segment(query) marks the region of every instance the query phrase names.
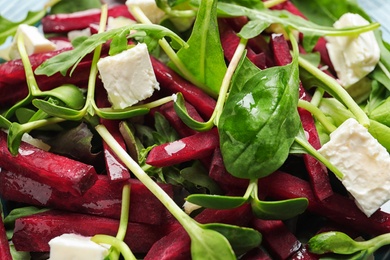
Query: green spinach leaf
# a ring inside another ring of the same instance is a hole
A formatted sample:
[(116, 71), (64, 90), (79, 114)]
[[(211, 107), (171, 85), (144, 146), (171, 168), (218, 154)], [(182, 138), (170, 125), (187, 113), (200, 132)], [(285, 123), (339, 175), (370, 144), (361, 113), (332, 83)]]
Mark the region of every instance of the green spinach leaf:
[(65, 1), (61, 1), (52, 7), (50, 11), (51, 14), (72, 13), (79, 11), (87, 10), (89, 9), (100, 8), (101, 6), (101, 1), (97, 0), (67, 0)]
[(298, 73), (298, 66), (296, 62), (284, 66), (271, 68), (261, 71), (252, 69), (243, 71), (242, 67), (255, 67), (246, 58), (244, 65), (238, 68), (227, 100), (218, 125), (221, 145), (221, 150), (227, 170), (236, 177), (252, 179), (264, 177), (272, 173), (282, 165), (288, 156), (290, 147), (299, 131), (300, 122), (297, 110), (299, 82)]

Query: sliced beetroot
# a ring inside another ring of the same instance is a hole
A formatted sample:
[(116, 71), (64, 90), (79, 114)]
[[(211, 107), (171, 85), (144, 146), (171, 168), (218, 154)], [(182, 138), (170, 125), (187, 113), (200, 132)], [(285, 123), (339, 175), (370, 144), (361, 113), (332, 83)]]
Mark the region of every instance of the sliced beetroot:
[(12, 260), (12, 256), (11, 256), (9, 243), (6, 235), (6, 231), (4, 225), (1, 214), (1, 209), (0, 211), (0, 259), (3, 260)]
[(214, 149), (219, 146), (219, 138), (217, 128), (214, 128), (209, 131), (205, 132), (200, 132), (194, 135), (183, 138), (176, 141), (156, 146), (150, 151), (146, 160), (146, 163), (157, 167), (171, 166), (185, 162), (202, 158), (206, 157), (213, 153)]
[[(51, 210), (43, 213), (33, 215), (25, 217), (18, 218), (15, 223), (14, 234), (12, 239), (16, 250), (20, 251), (39, 252), (48, 252), (50, 249), (48, 242), (53, 238), (61, 235), (65, 233), (73, 233), (85, 236), (93, 236), (97, 234), (103, 234), (115, 236), (118, 230), (119, 224), (118, 220), (94, 216), (60, 211)], [(146, 253), (156, 241), (160, 239), (164, 234), (163, 230), (155, 226), (137, 223), (129, 222), (125, 239), (124, 240), (129, 246), (134, 253)]]
[[(100, 9), (92, 9), (88, 10), (76, 12), (69, 14), (57, 14), (49, 15), (45, 16), (42, 20), (43, 31), (46, 33), (64, 33), (75, 30), (79, 30), (83, 29), (88, 28), (90, 24), (94, 23), (98, 23), (100, 21), (101, 11)], [(135, 20), (129, 11), (127, 6), (123, 4), (109, 7), (108, 12), (108, 17), (125, 17), (130, 19)]]
[[(169, 103), (162, 105), (164, 106), (159, 107), (158, 111), (166, 118), (179, 135), (181, 137), (186, 137), (198, 133), (198, 131), (192, 129), (185, 124), (179, 117), (174, 109), (173, 102), (169, 102)], [(202, 117), (200, 116), (195, 107), (190, 104), (191, 103), (186, 102), (185, 105), (189, 115), (195, 120), (202, 122), (204, 121)]]
[[(126, 180), (130, 178), (130, 172), (121, 160), (117, 156), (112, 150), (107, 143), (103, 139), (103, 146), (104, 156), (107, 174), (111, 181), (122, 181)], [(126, 144), (122, 135), (119, 129), (120, 120), (110, 120), (101, 118), (100, 123), (104, 125), (121, 147), (126, 150)], [(96, 92), (96, 102), (99, 107), (112, 107), (107, 97), (107, 93), (104, 89), (100, 84)]]
[[(177, 260), (191, 259), (190, 248), (190, 239), (186, 231), (180, 226), (179, 227), (155, 243), (144, 258), (146, 260), (162, 260), (179, 259)], [(206, 209), (194, 218), (200, 223), (222, 223), (243, 226), (247, 226), (252, 217), (251, 210), (249, 204), (246, 204), (238, 208), (229, 210), (218, 210)]]
[(0, 167), (9, 171), (19, 173), (38, 182), (54, 187), (63, 192), (68, 192), (75, 195), (79, 195), (84, 193), (94, 184), (98, 177), (93, 166), (59, 155), (44, 151), (29, 144), (24, 142), (21, 143), (18, 155), (14, 156), (9, 152), (7, 145), (7, 134), (1, 131), (0, 132)]
[(289, 229), (285, 225), (282, 221), (278, 220), (270, 220), (254, 219), (252, 222), (252, 227), (259, 231), (262, 235), (263, 239), (263, 244), (273, 257), (275, 259), (288, 259), (301, 248), (301, 243)]
[[(28, 93), (28, 90), (23, 63), (20, 59), (16, 59), (0, 64), (0, 107), (5, 107), (13, 105), (18, 101), (26, 97)], [(86, 86), (91, 63), (91, 59), (88, 55), (76, 68), (71, 77), (67, 76), (62, 76), (59, 72), (50, 77), (43, 75), (37, 75), (36, 78), (38, 86), (42, 90), (47, 90), (67, 83), (76, 85), (81, 87)], [(31, 55), (30, 60), (33, 70), (35, 69), (46, 60), (72, 48), (62, 48), (62, 49), (45, 53), (35, 54)]]
[(156, 77), (157, 80), (160, 84), (162, 92), (166, 92), (168, 94), (175, 94), (181, 92), (186, 100), (195, 107), (201, 116), (206, 120), (210, 118), (214, 110), (216, 104), (216, 100), (215, 100), (204, 92), (204, 91), (190, 83), (184, 79), (171, 69), (169, 68), (163, 63), (152, 57), (151, 56), (151, 60)]
[(261, 189), (267, 190), (269, 197), (276, 199), (286, 199), (304, 197), (309, 200), (308, 210), (313, 213), (324, 217), (346, 228), (359, 232), (360, 234), (377, 235), (390, 232), (390, 214), (378, 210), (378, 211), (369, 218), (357, 207), (353, 199), (346, 197), (336, 193), (326, 199), (321, 201), (316, 198), (308, 182), (290, 174), (278, 171), (262, 179), (259, 184)]
[(259, 247), (250, 251), (240, 258), (242, 260), (272, 260), (271, 256), (266, 252), (265, 252), (263, 248)]
[[(170, 213), (165, 208), (155, 196), (139, 181), (135, 179), (130, 179), (126, 182), (119, 183), (112, 183), (106, 175), (99, 175), (98, 179), (92, 187), (81, 196), (73, 196), (72, 194), (61, 192), (54, 187), (41, 183), (21, 174), (16, 174), (5, 170), (0, 171), (0, 193), (3, 198), (12, 201), (33, 205), (95, 215), (117, 219), (120, 219), (121, 208), (122, 188), (125, 183), (131, 184), (130, 210), (132, 213), (129, 217), (130, 221), (155, 225), (165, 222)], [(173, 197), (173, 190), (171, 185), (165, 184), (160, 184), (160, 186), (169, 196)]]
[[(317, 198), (321, 200), (325, 199), (333, 194), (327, 170), (321, 163), (311, 156), (305, 153), (303, 156), (306, 167), (313, 190)], [(292, 59), (289, 46), (283, 35), (277, 35), (273, 34), (270, 40), (270, 44), (274, 54), (276, 65), (283, 66), (291, 63)], [(298, 108), (298, 110), (304, 131), (308, 134), (308, 141), (315, 149), (319, 149), (321, 145), (318, 133), (312, 115), (306, 110)], [(300, 83), (300, 99), (310, 101), (310, 96)]]
[(226, 168), (225, 168), (221, 152), (219, 147), (215, 149), (213, 154), (209, 172), (209, 176), (218, 183), (221, 188), (226, 192), (233, 192), (234, 190), (232, 189), (237, 189), (241, 190), (246, 188), (249, 184), (249, 180), (245, 179), (241, 179), (234, 176), (227, 172)]

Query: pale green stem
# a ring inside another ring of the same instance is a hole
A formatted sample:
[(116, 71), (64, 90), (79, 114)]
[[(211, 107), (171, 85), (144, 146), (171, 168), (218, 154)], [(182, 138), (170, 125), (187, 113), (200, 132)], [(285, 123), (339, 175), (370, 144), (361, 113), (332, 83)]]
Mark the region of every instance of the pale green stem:
[(266, 1), (263, 3), (266, 8), (270, 8), (276, 5), (286, 2), (288, 0), (268, 0), (270, 1)]
[(131, 107), (135, 109), (138, 108), (153, 108), (158, 107), (169, 102), (173, 100), (173, 98), (172, 96), (169, 96), (162, 98), (145, 104), (133, 106)]
[[(171, 47), (169, 43), (167, 42), (165, 38), (163, 38), (159, 40), (159, 44), (160, 46), (164, 51), (170, 59), (172, 61), (183, 76), (185, 78), (197, 86), (204, 86), (204, 84), (200, 82), (195, 78), (191, 72), (187, 70), (187, 68), (183, 62), (179, 59), (176, 53)], [(138, 6), (132, 6), (129, 7), (132, 14), (140, 23), (147, 24), (153, 24)]]
[(121, 240), (115, 237), (107, 235), (96, 235), (91, 238), (91, 242), (92, 241), (99, 244), (107, 244), (112, 246), (118, 249), (124, 258), (126, 260), (135, 260), (137, 259), (131, 251), (127, 244)]
[(222, 113), (225, 102), (230, 85), (232, 77), (245, 51), (247, 40), (248, 39), (241, 38), (239, 44), (236, 49), (231, 61), (230, 62), (222, 82), (217, 101), (215, 109), (213, 113), (212, 118), (215, 117), (214, 120), (214, 125), (218, 125), (219, 120)]
[(339, 178), (340, 180), (343, 179), (343, 175), (344, 176), (334, 165), (330, 163), (328, 159), (327, 159), (321, 154), (311, 145), (309, 144), (307, 140), (304, 140), (298, 137), (295, 137), (295, 142), (302, 146), (308, 153), (321, 162)]
[(347, 106), (356, 117), (359, 123), (365, 127), (368, 128), (370, 124), (369, 118), (366, 114), (353, 99), (349, 94), (336, 80), (314, 66), (309, 62), (301, 57), (298, 57), (299, 65), (327, 86), (330, 90), (336, 94), (338, 99)]
[(66, 121), (65, 119), (57, 117), (53, 117), (51, 118), (38, 120), (36, 121), (26, 123), (21, 125), (21, 126), (28, 131), (25, 132), (29, 132), (32, 129), (36, 129), (41, 127), (53, 124), (55, 124)]
[(315, 106), (318, 107), (320, 104), (323, 97), (325, 91), (324, 90), (320, 88), (316, 88), (315, 92), (314, 93), (310, 102), (311, 103)]
[(306, 110), (312, 114), (323, 126), (328, 133), (330, 133), (337, 129), (337, 127), (332, 124), (327, 118), (323, 112), (317, 107), (313, 105), (313, 104), (304, 100), (299, 100), (298, 103), (298, 107), (302, 108)]
[(378, 64), (380, 68), (381, 68), (383, 72), (386, 76), (386, 77), (390, 79), (390, 73), (387, 69), (385, 65), (380, 61), (379, 60)]
[(160, 201), (172, 214), (184, 228), (190, 236), (193, 236), (196, 232), (200, 228), (196, 222), (182, 210), (166, 192), (151, 178), (145, 173), (142, 169), (118, 143), (105, 127), (104, 125), (99, 125), (95, 128), (102, 138), (110, 147), (113, 151), (118, 157), (130, 170)]

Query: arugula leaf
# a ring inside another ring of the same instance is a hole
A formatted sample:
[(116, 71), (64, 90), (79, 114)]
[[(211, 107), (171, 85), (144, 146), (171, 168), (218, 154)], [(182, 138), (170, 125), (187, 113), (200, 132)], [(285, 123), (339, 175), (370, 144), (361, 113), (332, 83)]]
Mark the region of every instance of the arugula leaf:
[(356, 0), (341, 0), (337, 1), (337, 5), (333, 0), (292, 0), (293, 4), (310, 20), (318, 24), (321, 24), (327, 26), (332, 26), (335, 21), (339, 19), (343, 14), (348, 12), (361, 14), (360, 15), (370, 22), (371, 18), (359, 7)]
[(145, 31), (148, 36), (156, 39), (160, 39), (167, 36), (178, 43), (182, 46), (186, 46), (186, 43), (176, 34), (164, 27), (157, 25), (136, 24), (132, 24), (127, 26), (111, 30), (93, 35), (77, 45), (74, 49), (57, 55), (41, 64), (34, 72), (38, 75), (44, 75), (51, 76), (59, 71), (62, 75), (66, 75), (68, 69), (72, 67), (71, 74), (79, 62), (88, 54), (95, 50), (100, 45), (104, 43), (118, 35), (122, 35), (124, 31), (129, 35), (131, 30)]
[[(285, 66), (271, 68), (253, 73), (254, 70), (243, 70), (241, 65), (236, 71), (237, 75), (234, 80), (231, 91), (227, 100), (218, 125), (220, 137), (221, 148), (226, 168), (232, 175), (242, 178), (255, 179), (267, 176), (280, 167), (288, 156), (289, 150), (299, 130), (300, 121), (297, 110), (299, 81), (298, 76), (298, 64), (294, 62)], [(245, 59), (244, 64), (249, 67), (254, 66), (249, 60)], [(240, 83), (236, 85), (238, 78)]]
[(199, 86), (213, 96), (217, 96), (224, 76), (226, 71), (226, 66), (218, 30), (216, 10), (217, 0), (210, 1), (202, 0), (200, 6), (192, 33), (188, 41), (189, 48), (182, 48), (176, 53), (180, 60), (186, 61), (185, 66), (188, 71), (192, 72), (197, 81), (205, 86)]
[(101, 1), (97, 0), (68, 0), (66, 1), (61, 1), (52, 7), (50, 11), (51, 14), (72, 13), (79, 11), (81, 11), (96, 8), (100, 8), (101, 6)]
[(251, 20), (259, 20), (265, 23), (280, 24), (287, 28), (293, 28), (304, 34), (304, 46), (306, 50), (312, 49), (320, 36), (341, 36), (354, 35), (379, 28), (380, 23), (374, 23), (364, 26), (353, 27), (338, 29), (334, 28), (331, 26), (326, 26), (306, 20), (285, 10), (254, 9), (249, 8), (228, 3), (218, 3), (218, 9), (219, 15), (231, 17), (246, 16)]

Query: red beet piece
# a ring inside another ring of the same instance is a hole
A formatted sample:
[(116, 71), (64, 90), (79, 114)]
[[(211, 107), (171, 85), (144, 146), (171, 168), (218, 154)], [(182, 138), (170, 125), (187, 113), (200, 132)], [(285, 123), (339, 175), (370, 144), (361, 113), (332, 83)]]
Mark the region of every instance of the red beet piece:
[(171, 166), (177, 164), (205, 157), (209, 155), (213, 152), (215, 148), (219, 146), (219, 138), (217, 129), (214, 128), (209, 131), (205, 132), (200, 132), (194, 135), (186, 137), (176, 141), (156, 146), (150, 152), (146, 160), (146, 163), (157, 167)]
[[(182, 260), (191, 259), (190, 248), (190, 239), (185, 230), (181, 226), (155, 243), (145, 257), (144, 260), (171, 260), (169, 259)], [(247, 226), (252, 217), (251, 210), (249, 204), (246, 204), (238, 208), (229, 210), (218, 210), (206, 209), (194, 218), (200, 223), (223, 223), (243, 226)]]
[[(306, 154), (303, 157), (313, 190), (318, 199), (322, 200), (332, 195), (333, 191), (331, 187), (327, 170), (323, 165), (310, 155)], [(272, 35), (270, 42), (274, 55), (276, 64), (282, 66), (291, 63), (292, 59), (288, 44), (283, 35)], [(319, 149), (321, 146), (320, 140), (318, 134), (313, 117), (309, 112), (300, 108), (298, 110), (303, 127), (309, 136), (308, 141), (315, 149)], [(310, 101), (310, 97), (300, 83), (300, 98), (307, 101)]]
[[(126, 180), (130, 178), (130, 172), (121, 160), (116, 155), (105, 141), (103, 141), (103, 148), (106, 167), (107, 174), (111, 181), (122, 181)], [(126, 145), (122, 135), (119, 129), (120, 120), (110, 120), (101, 118), (100, 123), (104, 125), (121, 147), (126, 150)], [(96, 102), (99, 107), (112, 107), (107, 97), (107, 93), (100, 83), (97, 88), (96, 95)]]
[[(98, 179), (92, 187), (81, 196), (77, 196), (59, 191), (54, 187), (41, 183), (21, 174), (2, 170), (0, 173), (0, 193), (3, 198), (9, 200), (39, 206), (95, 215), (117, 219), (120, 219), (121, 207), (122, 189), (125, 182), (112, 183), (106, 175), (99, 175)], [(130, 221), (155, 225), (162, 224), (169, 213), (157, 198), (139, 181), (135, 179), (130, 179), (126, 182), (131, 185), (130, 206), (131, 213), (129, 217)], [(160, 184), (160, 186), (169, 196), (173, 197), (173, 190), (171, 185), (165, 184)]]
[(22, 175), (52, 187), (56, 187), (59, 191), (66, 192), (77, 195), (82, 194), (88, 190), (93, 185), (97, 179), (97, 175), (94, 167), (69, 158), (42, 150), (24, 142), (21, 143), (18, 155), (14, 156), (9, 152), (7, 145), (7, 136), (4, 132), (0, 131), (0, 167), (4, 169), (22, 174)]
[[(46, 33), (65, 33), (74, 30), (79, 30), (87, 28), (90, 24), (99, 22), (101, 13), (101, 9), (91, 9), (89, 10), (81, 11), (69, 14), (57, 14), (49, 15), (45, 16), (42, 20), (43, 31)], [(120, 17), (120, 16), (128, 18), (135, 20), (129, 11), (127, 6), (122, 4), (113, 6), (108, 9), (108, 17)]]
[[(173, 102), (168, 102), (170, 103), (165, 104), (158, 109), (159, 112), (168, 120), (171, 125), (177, 132), (181, 137), (186, 137), (198, 133), (198, 131), (192, 129), (185, 124), (179, 117), (174, 109), (173, 104)], [(186, 102), (185, 105), (189, 115), (195, 120), (202, 122), (204, 121), (195, 108), (195, 107), (190, 104), (191, 103)]]
[(162, 92), (166, 92), (169, 94), (175, 94), (181, 92), (186, 100), (195, 107), (201, 116), (206, 119), (210, 118), (214, 110), (216, 104), (215, 100), (204, 92), (204, 91), (190, 83), (184, 79), (171, 69), (169, 68), (163, 63), (152, 57), (151, 56), (151, 60), (156, 77), (157, 80), (160, 84)]
[[(16, 219), (13, 240), (16, 250), (20, 251), (41, 252), (48, 252), (50, 249), (48, 243), (54, 237), (59, 236), (65, 233), (74, 233), (86, 236), (93, 236), (97, 234), (103, 234), (115, 236), (118, 230), (119, 224), (118, 220), (94, 216), (52, 210), (42, 213)], [(127, 243), (134, 253), (146, 253), (156, 241), (160, 239), (164, 234), (163, 230), (150, 225), (129, 222), (125, 239), (123, 240)]]
[[(28, 95), (28, 89), (23, 64), (21, 60), (17, 59), (18, 60), (13, 60), (0, 64), (0, 107), (4, 107), (11, 106)], [(41, 90), (48, 90), (63, 84), (74, 84), (81, 87), (86, 86), (91, 63), (90, 55), (88, 56), (81, 62), (80, 62), (71, 77), (67, 76), (62, 76), (59, 72), (50, 77), (43, 75), (36, 76), (37, 83)], [(72, 49), (70, 48), (64, 48), (59, 50), (43, 53), (30, 55), (30, 60), (33, 70), (34, 70), (42, 63), (46, 60), (59, 54), (60, 53)]]
[(209, 172), (209, 176), (218, 183), (220, 187), (224, 189), (225, 192), (233, 192), (234, 189), (239, 189), (241, 190), (246, 188), (249, 184), (249, 180), (245, 179), (241, 179), (234, 176), (227, 172), (226, 168), (225, 168), (221, 152), (219, 147), (214, 151)]
[(352, 199), (336, 193), (326, 199), (321, 201), (316, 198), (308, 182), (292, 175), (279, 171), (278, 171), (262, 179), (259, 184), (261, 189), (267, 190), (269, 196), (275, 199), (286, 199), (304, 197), (309, 200), (308, 210), (313, 213), (325, 217), (341, 226), (345, 227), (360, 233), (360, 234), (377, 235), (390, 232), (390, 214), (378, 210), (378, 211), (369, 218), (358, 208)]
[(294, 234), (290, 232), (283, 222), (279, 220), (268, 220), (254, 219), (251, 225), (263, 235), (263, 242), (267, 249), (273, 256), (276, 259), (287, 259), (301, 248), (301, 242), (296, 238)]
[(258, 247), (250, 251), (240, 258), (242, 260), (272, 260), (271, 256), (266, 253), (263, 248)]
[(11, 256), (9, 244), (6, 234), (6, 232), (1, 215), (1, 210), (0, 213), (0, 259), (3, 260), (12, 260), (12, 256)]

